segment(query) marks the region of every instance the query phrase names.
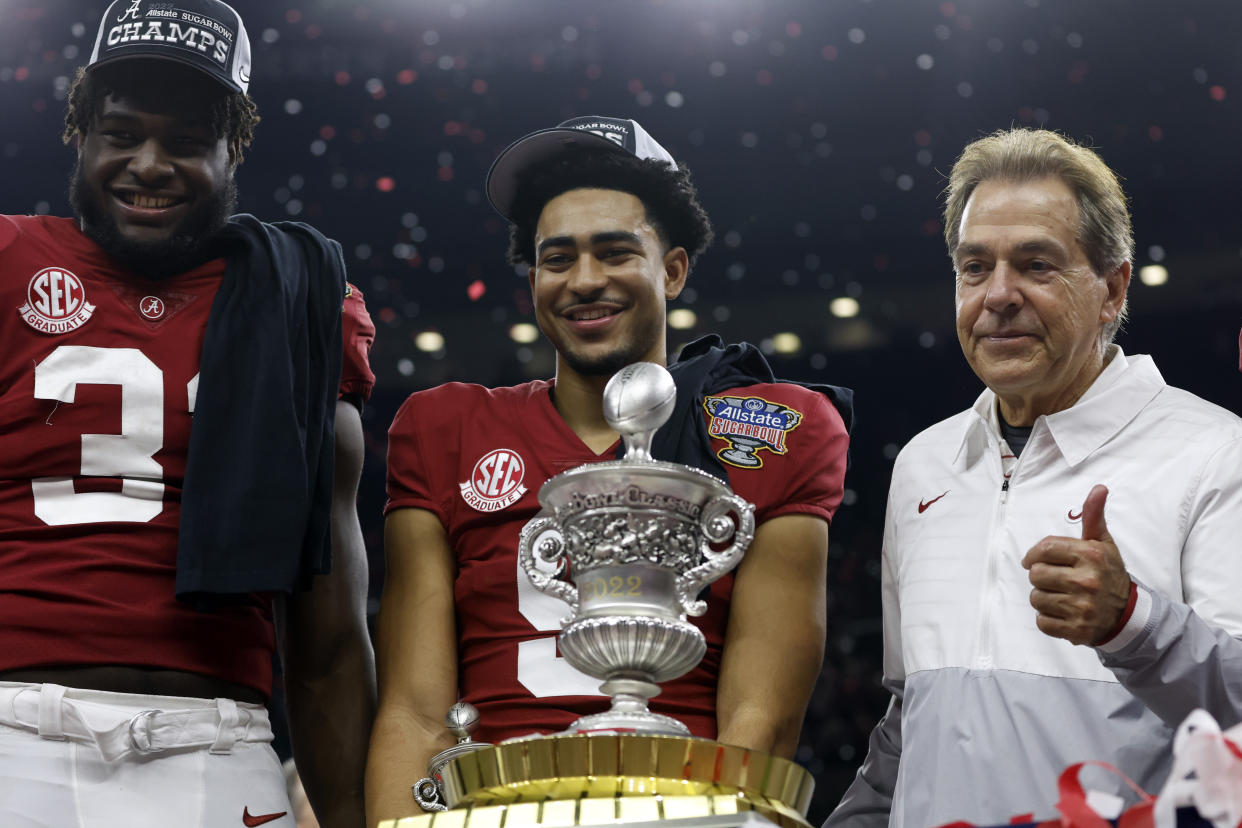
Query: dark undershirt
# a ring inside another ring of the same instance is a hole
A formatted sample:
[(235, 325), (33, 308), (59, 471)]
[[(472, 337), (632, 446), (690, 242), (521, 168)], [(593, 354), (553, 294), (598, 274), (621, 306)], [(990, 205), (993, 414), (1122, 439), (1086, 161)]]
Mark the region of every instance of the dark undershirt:
[(1033, 426), (1022, 427), (1009, 425), (1005, 420), (998, 405), (997, 410), (998, 420), (1001, 434), (1010, 449), (1016, 457), (1020, 455), (1030, 436)]

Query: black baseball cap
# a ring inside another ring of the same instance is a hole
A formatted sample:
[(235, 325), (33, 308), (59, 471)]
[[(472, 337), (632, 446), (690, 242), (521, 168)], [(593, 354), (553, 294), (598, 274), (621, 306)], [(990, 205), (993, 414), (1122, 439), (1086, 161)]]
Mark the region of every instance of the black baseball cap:
[(496, 158), (487, 175), (486, 190), (490, 203), (505, 219), (513, 221), (512, 212), (520, 178), (531, 166), (549, 159), (571, 147), (581, 147), (628, 154), (641, 159), (655, 159), (676, 167), (674, 158), (634, 120), (595, 116), (584, 116), (567, 120), (555, 127), (534, 132), (512, 143)]
[(251, 67), (251, 47), (243, 22), (235, 10), (221, 0), (114, 0), (105, 11), (91, 56), (86, 66), (87, 70), (131, 58), (151, 58), (172, 60), (199, 70), (232, 91), (244, 93), (248, 91)]

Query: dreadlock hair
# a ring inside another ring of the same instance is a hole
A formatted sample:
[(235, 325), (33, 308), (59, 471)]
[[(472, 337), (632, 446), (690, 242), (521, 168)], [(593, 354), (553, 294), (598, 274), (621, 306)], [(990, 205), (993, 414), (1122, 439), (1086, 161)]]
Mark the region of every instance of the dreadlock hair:
[(512, 210), (508, 259), (511, 264), (533, 266), (536, 259), (534, 238), (539, 217), (548, 202), (566, 192), (587, 187), (631, 193), (643, 203), (648, 220), (667, 249), (684, 247), (692, 263), (708, 247), (713, 237), (711, 223), (700, 203), (688, 169), (652, 159), (640, 159), (627, 154), (570, 146), (553, 158), (534, 165), (522, 176)]
[[(184, 75), (161, 70), (168, 62), (135, 58), (104, 66), (90, 72), (79, 66), (69, 92), (63, 139), (66, 145), (85, 136), (95, 121), (105, 99), (109, 94), (119, 93), (145, 101), (174, 100), (187, 94)], [(204, 77), (201, 90), (194, 90), (194, 94), (202, 94), (207, 105), (208, 125), (216, 137), (225, 136), (231, 158), (239, 165), (243, 159), (243, 150), (252, 143), (255, 125), (260, 121), (256, 104), (248, 94), (230, 91)]]

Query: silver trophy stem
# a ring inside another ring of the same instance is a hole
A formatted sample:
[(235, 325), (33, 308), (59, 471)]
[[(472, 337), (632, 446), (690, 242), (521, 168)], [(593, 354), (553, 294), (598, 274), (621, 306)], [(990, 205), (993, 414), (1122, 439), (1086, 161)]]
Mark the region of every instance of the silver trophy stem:
[(655, 434), (655, 430), (643, 432), (622, 434), (625, 447), (625, 457), (631, 460), (638, 461), (653, 462), (655, 459), (651, 452), (651, 449)]
[(660, 693), (660, 687), (652, 682), (630, 679), (613, 679), (603, 683), (600, 688), (603, 693), (612, 697), (612, 710), (624, 712), (646, 712), (648, 700)]
[(603, 713), (589, 715), (576, 720), (571, 726), (570, 731), (583, 732), (601, 730), (615, 730), (686, 736), (690, 735), (689, 729), (682, 723), (671, 717), (650, 712), (647, 702), (661, 691), (658, 685), (640, 678), (613, 678), (601, 685), (601, 691), (611, 696), (611, 708)]

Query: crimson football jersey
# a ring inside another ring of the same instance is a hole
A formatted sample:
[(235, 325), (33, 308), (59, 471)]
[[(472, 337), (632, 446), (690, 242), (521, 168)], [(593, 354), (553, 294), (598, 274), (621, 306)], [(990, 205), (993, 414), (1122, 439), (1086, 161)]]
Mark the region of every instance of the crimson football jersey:
[[(387, 511), (409, 507), (433, 511), (444, 526), (457, 562), (455, 593), (459, 655), (459, 696), (480, 709), (479, 739), (493, 742), (537, 732), (560, 732), (582, 715), (604, 711), (609, 705), (598, 689), (600, 682), (573, 669), (557, 653), (555, 638), (569, 606), (535, 589), (517, 561), (520, 529), (541, 510), (536, 495), (545, 480), (581, 464), (616, 459), (617, 445), (596, 456), (560, 417), (551, 400), (552, 381), (538, 381), (497, 390), (457, 382), (413, 394), (398, 412), (390, 429)], [(824, 396), (795, 385), (780, 383), (741, 387), (703, 399), (703, 410), (716, 454), (729, 469), (731, 488), (756, 506), (756, 523), (784, 514), (804, 513), (830, 520), (842, 496), (847, 434), (840, 416)], [(682, 720), (697, 737), (716, 737), (716, 688), (733, 580), (730, 574), (711, 585), (706, 615), (691, 620), (705, 633), (706, 656), (691, 673), (665, 684), (650, 708)]]
[[(198, 387), (198, 363), (210, 310), (225, 269), (221, 258), (167, 280), (143, 280), (120, 268), (68, 218), (7, 217), (19, 230), (0, 255), (0, 421), (0, 670), (79, 665), (133, 665), (198, 673), (270, 692), (274, 639), (269, 595), (254, 595), (239, 604), (205, 614), (176, 601), (174, 591), (181, 490)], [(365, 337), (355, 336), (344, 357), (350, 393), (368, 394), (373, 377), (366, 366)], [(344, 304), (354, 330), (371, 326), (359, 294)]]

